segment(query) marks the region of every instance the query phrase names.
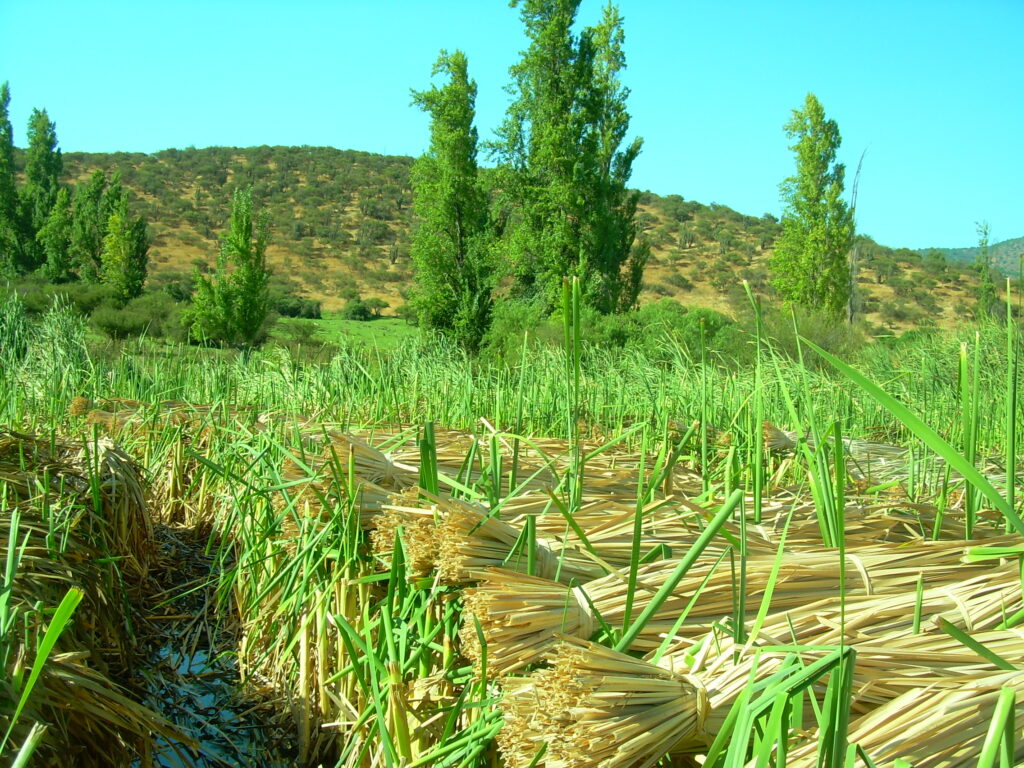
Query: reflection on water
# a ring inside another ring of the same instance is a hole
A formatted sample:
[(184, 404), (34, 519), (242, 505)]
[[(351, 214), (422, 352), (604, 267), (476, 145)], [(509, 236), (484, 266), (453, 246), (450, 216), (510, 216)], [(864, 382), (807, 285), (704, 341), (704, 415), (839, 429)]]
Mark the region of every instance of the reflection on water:
[[(279, 755), (279, 730), (268, 726), (265, 709), (237, 695), (238, 675), (237, 666), (231, 654), (211, 655), (208, 650), (198, 649), (191, 654), (165, 644), (151, 658), (148, 668), (140, 671), (149, 691), (145, 703), (162, 714), (200, 744), (200, 754), (194, 754), (186, 747), (157, 738), (151, 764), (165, 768), (260, 766), (284, 767), (295, 763)], [(142, 764), (137, 760), (133, 767)]]

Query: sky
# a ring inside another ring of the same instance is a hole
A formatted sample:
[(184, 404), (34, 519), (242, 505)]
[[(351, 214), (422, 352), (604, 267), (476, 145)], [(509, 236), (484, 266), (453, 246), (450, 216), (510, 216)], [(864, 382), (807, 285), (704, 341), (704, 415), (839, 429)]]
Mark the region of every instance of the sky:
[[(782, 125), (812, 91), (838, 125), (843, 139), (838, 160), (846, 164), (848, 193), (859, 162), (857, 229), (892, 247), (970, 246), (977, 243), (976, 222), (989, 222), (992, 243), (1024, 235), (1024, 0), (832, 0), (733, 2), (725, 0), (618, 0), (624, 21), (631, 134), (643, 137), (644, 149), (634, 164), (630, 186), (707, 203), (716, 202), (750, 215), (781, 214), (778, 184), (796, 169)], [(410, 103), (410, 89), (427, 89), (439, 49), (463, 49), (478, 87), (477, 126), (482, 139), (492, 138), (508, 104), (508, 69), (526, 46), (518, 11), (503, 0), (139, 1), (0, 0), (0, 81), (9, 81), (16, 146), (26, 146), (25, 130), (32, 107), (46, 108), (64, 151), (153, 152), (172, 147), (307, 145), (416, 156), (428, 145), (428, 118)], [(602, 0), (582, 0), (578, 22), (595, 25), (600, 19)]]

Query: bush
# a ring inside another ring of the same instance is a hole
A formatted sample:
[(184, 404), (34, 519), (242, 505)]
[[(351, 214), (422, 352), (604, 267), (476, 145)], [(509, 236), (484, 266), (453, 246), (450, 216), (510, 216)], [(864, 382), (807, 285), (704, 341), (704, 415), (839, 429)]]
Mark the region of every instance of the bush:
[(345, 319), (359, 321), (368, 321), (372, 319), (373, 313), (370, 307), (360, 298), (354, 298), (346, 302), (341, 312), (341, 316)]
[(665, 279), (666, 283), (682, 291), (691, 291), (694, 287), (693, 283), (682, 274), (677, 272), (672, 272)]
[(187, 341), (187, 331), (183, 323), (183, 314), (184, 306), (178, 302), (167, 291), (152, 291), (144, 294), (126, 304), (123, 310), (139, 316), (145, 320), (147, 324), (145, 331), (146, 335), (153, 337), (167, 337), (177, 341)]
[(491, 325), (481, 344), (481, 356), (498, 362), (502, 361), (513, 363), (519, 359), (526, 334), (534, 344), (538, 342), (538, 335), (543, 341), (551, 342), (560, 338), (560, 334), (553, 333), (551, 327), (543, 328), (545, 317), (543, 302), (508, 299), (495, 303)]
[[(786, 309), (769, 306), (763, 309), (763, 324), (764, 332), (777, 352), (794, 360), (799, 358), (800, 346), (797, 334), (842, 359), (848, 359), (865, 345), (865, 336), (861, 326), (849, 324), (843, 320), (811, 310), (795, 308), (792, 314)], [(814, 369), (823, 364), (818, 355), (804, 354), (804, 360), (808, 367)], [(753, 331), (753, 318), (747, 320), (748, 331)]]
[(98, 309), (94, 312), (91, 318), (92, 324), (109, 337), (113, 339), (122, 339), (142, 335), (150, 325), (150, 320), (140, 313), (128, 310), (106, 306)]
[(321, 319), (321, 302), (289, 294), (283, 294), (272, 290), (270, 297), (271, 308), (283, 317), (313, 319)]

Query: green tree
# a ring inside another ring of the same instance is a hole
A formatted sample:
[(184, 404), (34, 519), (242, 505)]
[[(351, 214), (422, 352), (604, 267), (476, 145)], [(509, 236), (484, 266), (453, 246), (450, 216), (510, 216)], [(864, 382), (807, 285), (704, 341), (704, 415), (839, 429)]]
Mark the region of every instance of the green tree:
[(54, 205), (44, 225), (35, 236), (42, 251), (45, 261), (41, 269), (46, 279), (52, 282), (65, 282), (72, 278), (72, 264), (70, 254), (71, 237), (73, 224), (70, 194), (67, 188), (62, 187), (59, 191)]
[(36, 241), (36, 235), (44, 226), (57, 197), (59, 186), (59, 178), (63, 167), (62, 152), (57, 146), (56, 126), (49, 118), (45, 110), (33, 109), (28, 126), (28, 146), (25, 163), (25, 182), (21, 190), (22, 224), (22, 269), (29, 272), (39, 266), (43, 260), (42, 249)]
[(115, 297), (122, 302), (127, 302), (141, 293), (147, 274), (149, 244), (145, 221), (140, 217), (130, 217), (125, 201), (109, 216), (101, 257), (103, 282), (113, 287)]
[(120, 182), (120, 175), (115, 172), (109, 182), (105, 171), (95, 170), (86, 184), (77, 186), (74, 194), (70, 250), (72, 263), (81, 279), (88, 282), (99, 282), (102, 278), (103, 267), (102, 256), (110, 216), (127, 204), (127, 194)]
[(580, 276), (585, 303), (602, 312), (612, 312), (635, 305), (649, 248), (637, 241), (636, 210), (638, 195), (625, 189), (642, 142), (639, 138), (620, 150), (630, 123), (625, 104), (628, 93), (618, 77), (624, 66), (622, 18), (610, 3), (599, 26), (572, 33), (580, 0), (522, 0), (521, 16), (530, 45), (511, 69), (513, 100), (494, 148), (501, 162), (500, 186), (513, 210), (506, 243), (520, 295), (540, 294), (550, 307), (557, 304), (564, 276)]
[(772, 261), (775, 287), (786, 301), (810, 308), (818, 308), (837, 318), (847, 307), (850, 289), (849, 253), (854, 237), (853, 212), (843, 199), (845, 166), (836, 162), (836, 153), (842, 141), (836, 121), (826, 119), (823, 108), (813, 94), (808, 94), (803, 109), (793, 110), (792, 116), (785, 126), (786, 135), (796, 142), (789, 147), (796, 153), (796, 175), (785, 180), (780, 186), (784, 207), (781, 236), (777, 240)]
[(990, 317), (998, 302), (996, 287), (992, 276), (991, 255), (989, 246), (990, 240), (990, 227), (987, 221), (976, 222), (976, 229), (979, 240), (979, 246), (974, 267), (978, 275), (979, 284), (976, 290), (976, 301), (975, 318), (979, 320)]
[(210, 279), (196, 270), (194, 274), (196, 288), (191, 315), (191, 333), (194, 339), (244, 348), (254, 347), (265, 339), (268, 327), (270, 270), (265, 262), (269, 235), (265, 215), (258, 213), (254, 219), (252, 187), (234, 191), (229, 229), (223, 236), (215, 272)]
[(0, 87), (0, 275), (14, 276), (21, 261), (20, 254), (20, 240), (19, 205), (15, 180), (13, 133), (8, 111), (10, 96), (8, 83), (4, 82)]
[(416, 287), (411, 302), (421, 325), (451, 335), (466, 349), (476, 351), (490, 324), (496, 280), (488, 218), (488, 200), (479, 180), (477, 162), (477, 132), (473, 125), (476, 84), (468, 76), (466, 56), (460, 51), (449, 54), (443, 50), (433, 69), (433, 75), (444, 74), (450, 79), (443, 87), (413, 93), (413, 101), (431, 116), (431, 137), (428, 151), (416, 161), (412, 169), (413, 207), (417, 220), (411, 252), (415, 268)]

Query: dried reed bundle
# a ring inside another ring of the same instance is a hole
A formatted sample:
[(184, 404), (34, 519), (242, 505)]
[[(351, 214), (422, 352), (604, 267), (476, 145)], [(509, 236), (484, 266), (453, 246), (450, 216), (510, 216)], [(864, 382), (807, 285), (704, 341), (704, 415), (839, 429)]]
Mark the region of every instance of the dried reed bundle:
[[(587, 639), (605, 622), (610, 628), (623, 626), (628, 592), (628, 572), (619, 571), (572, 589), (549, 580), (523, 577), (510, 571), (494, 569), (484, 573), (478, 586), (465, 590), (465, 606), (475, 620), (465, 621), (461, 633), (464, 652), (478, 667), (485, 657), (475, 629), (478, 622), (486, 644), (487, 674), (497, 676), (537, 663), (555, 642), (555, 633)], [(914, 595), (919, 578), (933, 587), (931, 601), (949, 596), (939, 586), (994, 572), (992, 563), (962, 564), (963, 542), (931, 542), (895, 550), (876, 548), (846, 552), (844, 581), (847, 595)], [(718, 558), (725, 550), (709, 548), (655, 614), (632, 646), (635, 650), (651, 651), (669, 635), (690, 642), (707, 632), (714, 623), (734, 613), (737, 591), (743, 588), (729, 563)], [(819, 601), (830, 611), (839, 592), (840, 574), (837, 551), (792, 551), (779, 564), (770, 606), (775, 612), (799, 609)], [(677, 561), (669, 560), (640, 566), (631, 608), (633, 618), (640, 614), (677, 567)], [(762, 596), (776, 565), (774, 554), (750, 553), (746, 566), (746, 597), (750, 620), (759, 609)], [(787, 616), (780, 619), (779, 628), (769, 622), (762, 632), (783, 632), (792, 620)], [(876, 610), (878, 603), (866, 602), (859, 610)]]
[(532, 554), (537, 575), (565, 582), (580, 582), (592, 580), (605, 573), (605, 567), (581, 551), (538, 536), (535, 542), (525, 541), (523, 531), (495, 517), (484, 507), (453, 499), (435, 499), (439, 523), (436, 527), (437, 556), (436, 569), (439, 577), (446, 583), (457, 584), (475, 580), (486, 567), (504, 567), (523, 572), (528, 570)]
[(74, 506), (87, 510), (75, 526), (85, 540), (95, 543), (100, 550), (120, 558), (120, 569), (130, 583), (137, 583), (145, 577), (152, 554), (152, 525), (148, 512), (142, 469), (108, 437), (83, 442), (60, 438), (44, 439), (8, 430), (0, 430), (0, 479), (9, 491), (24, 500), (45, 497), (49, 503), (63, 507)]
[(50, 764), (104, 768), (111, 765), (127, 765), (139, 755), (152, 753), (154, 735), (158, 735), (170, 742), (195, 751), (199, 745), (159, 714), (129, 698), (117, 685), (100, 672), (85, 665), (81, 659), (87, 652), (72, 652), (53, 655), (44, 667), (33, 693), (32, 707), (49, 726), (37, 759), (50, 757)]
[[(1024, 672), (1002, 672), (976, 676), (950, 688), (922, 687), (913, 688), (850, 723), (847, 738), (849, 743), (859, 745), (877, 766), (891, 766), (898, 760), (923, 768), (972, 768), (978, 764), (1001, 689), (1005, 687), (1013, 689), (1014, 705), (1019, 711), (1024, 704)], [(813, 736), (787, 754), (788, 768), (808, 768), (817, 765), (819, 747), (817, 739)], [(1015, 765), (1024, 760), (1024, 741), (1017, 739), (1011, 752)]]
[[(132, 524), (123, 507), (131, 503), (112, 499), (110, 479), (91, 480), (100, 500), (99, 511), (92, 501), (89, 477), (73, 467), (75, 446), (62, 443), (57, 451), (49, 444), (37, 445), (27, 438), (18, 440), (22, 458), (12, 471), (9, 461), (16, 435), (8, 432), (0, 443), (0, 475), (5, 497), (0, 509), (0, 561), (8, 564), (10, 579), (5, 600), (7, 659), (20, 667), (32, 661), (53, 611), (72, 587), (82, 592), (73, 620), (62, 631), (13, 734), (22, 741), (27, 722), (35, 721), (49, 725), (41, 746), (40, 759), (50, 758), (51, 764), (102, 765), (126, 763), (146, 750), (154, 732), (184, 744), (193, 744), (156, 713), (128, 699), (110, 679), (109, 673), (123, 674), (133, 661), (134, 638), (126, 626), (121, 574), (110, 555), (118, 552), (108, 548), (125, 539), (123, 532), (112, 531), (120, 519)], [(64, 520), (65, 530), (54, 536), (54, 524)], [(139, 557), (125, 555), (124, 562), (138, 566)], [(15, 691), (8, 687), (4, 694), (13, 703)], [(36, 474), (29, 472), (28, 457), (40, 462), (32, 466)], [(127, 576), (141, 578), (141, 573), (128, 569)], [(133, 592), (139, 584), (127, 583)], [(117, 464), (108, 457), (107, 466)]]
[(863, 643), (875, 639), (914, 634), (917, 621), (924, 627), (943, 619), (971, 633), (993, 629), (1024, 606), (1021, 593), (1019, 572), (1013, 565), (996, 563), (961, 580), (923, 589), (919, 599), (914, 589), (884, 594), (849, 596), (842, 607), (834, 597), (820, 600), (789, 611), (781, 611), (768, 618), (757, 635), (758, 642), (774, 644), (809, 643), (828, 645)]
[(408, 572), (414, 576), (425, 576), (434, 569), (438, 556), (438, 544), (436, 532), (437, 507), (429, 503), (420, 488), (414, 488), (391, 495), (381, 514), (376, 519), (376, 524), (370, 535), (373, 551), (389, 569), (399, 529), (403, 532), (403, 549)]
[[(563, 768), (648, 768), (667, 754), (690, 754), (706, 750), (736, 698), (751, 681), (761, 680), (779, 671), (790, 658), (790, 653), (754, 651), (737, 658), (727, 654), (706, 655), (698, 659), (668, 656), (654, 665), (596, 644), (562, 637), (546, 656), (550, 666), (536, 671), (526, 678), (512, 678), (506, 685), (501, 705), (506, 722), (497, 739), (505, 761), (514, 768), (534, 765)], [(539, 750), (546, 744), (546, 754), (535, 762)]]
[[(842, 439), (847, 465), (847, 470), (853, 478), (871, 483), (879, 483), (892, 480), (905, 480), (908, 476), (910, 462), (921, 461), (922, 456), (908, 448), (870, 441), (847, 438)], [(775, 452), (786, 452), (795, 450), (799, 438), (798, 433), (784, 431), (765, 421), (762, 426), (763, 442), (767, 450)], [(999, 467), (983, 459), (979, 463), (979, 468), (989, 479), (1005, 482), (1005, 473)], [(934, 457), (929, 463), (927, 470), (933, 482), (937, 481), (946, 470), (947, 466), (943, 457)], [(809, 435), (804, 439), (812, 450), (816, 448), (813, 437)], [(950, 474), (954, 479), (962, 479), (961, 473), (951, 469)], [(834, 438), (828, 438), (827, 443), (834, 444)]]
[[(676, 744), (702, 735), (709, 709), (708, 692), (700, 679), (650, 665), (633, 658), (592, 643), (564, 640), (551, 653), (551, 667), (508, 685), (502, 703), (506, 724), (498, 735), (499, 747), (508, 765), (517, 768), (532, 766), (641, 768), (652, 764)], [(537, 753), (546, 745), (546, 755), (537, 761)]]
[(301, 517), (327, 518), (335, 515), (350, 502), (359, 515), (362, 527), (371, 528), (392, 493), (414, 486), (417, 478), (395, 466), (388, 456), (360, 439), (341, 433), (327, 434), (328, 442), (318, 456), (301, 461), (296, 458), (286, 458), (282, 471), (283, 480), (297, 484), (288, 491), (289, 500), (279, 499), (279, 507), (287, 505)]

